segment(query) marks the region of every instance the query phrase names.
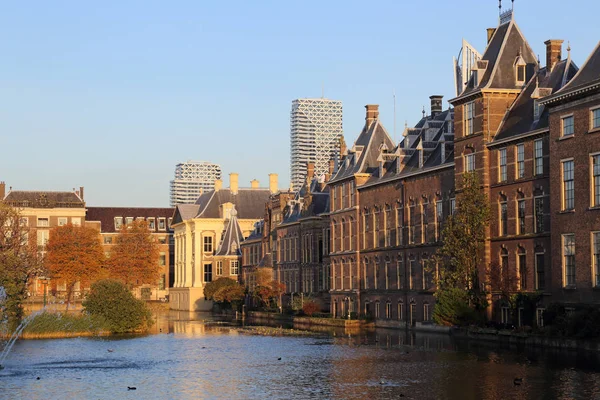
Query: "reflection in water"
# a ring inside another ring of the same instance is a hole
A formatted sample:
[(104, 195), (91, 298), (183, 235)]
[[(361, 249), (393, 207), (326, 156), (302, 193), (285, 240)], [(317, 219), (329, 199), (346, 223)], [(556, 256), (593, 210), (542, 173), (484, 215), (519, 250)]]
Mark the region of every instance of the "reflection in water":
[[(491, 399), (594, 398), (600, 396), (600, 366), (597, 354), (516, 348), (469, 341), (457, 341), (446, 335), (418, 334), (406, 331), (384, 330), (362, 333), (327, 328), (321, 337), (267, 337), (240, 335), (237, 329), (206, 314), (171, 312), (159, 315), (152, 335), (129, 337), (18, 341), (0, 376), (0, 398), (151, 398), (304, 399), (309, 398), (394, 399), (400, 397), (419, 399)], [(516, 377), (524, 378), (522, 386), (513, 384)], [(137, 386), (137, 392), (127, 392), (127, 386)]]

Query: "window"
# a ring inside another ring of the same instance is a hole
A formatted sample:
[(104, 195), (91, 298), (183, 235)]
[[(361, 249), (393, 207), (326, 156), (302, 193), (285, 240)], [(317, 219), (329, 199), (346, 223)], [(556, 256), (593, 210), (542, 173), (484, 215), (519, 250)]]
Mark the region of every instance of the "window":
[(499, 182), (505, 182), (507, 179), (507, 151), (505, 148), (499, 150)]
[(544, 253), (536, 253), (535, 258), (536, 285), (535, 290), (545, 290), (545, 274), (544, 257)]
[(525, 74), (526, 66), (524, 65), (517, 65), (517, 84), (522, 84), (524, 83), (526, 78)]
[(443, 203), (440, 199), (439, 201), (436, 201), (436, 222), (435, 220), (436, 226), (436, 239), (438, 242), (441, 238), (442, 227), (443, 221)]
[(58, 226), (63, 226), (67, 224), (67, 220), (69, 220), (65, 217), (59, 217), (58, 220)]
[(204, 236), (203, 241), (203, 248), (205, 253), (212, 253), (213, 251), (213, 240), (212, 236)]
[(535, 168), (534, 173), (536, 175), (542, 175), (544, 171), (543, 170), (543, 142), (541, 139), (539, 140), (534, 141), (534, 157), (535, 161), (534, 168)]
[(536, 197), (534, 200), (534, 215), (535, 233), (540, 233), (544, 232), (544, 197)]
[(544, 106), (540, 104), (538, 99), (534, 99), (534, 121), (538, 121), (540, 117), (542, 111), (544, 107)]
[(392, 309), (392, 305), (390, 301), (387, 301), (386, 304), (386, 319), (391, 319)]
[(465, 135), (472, 135), (474, 132), (474, 102), (470, 102), (465, 105), (466, 112), (465, 113), (466, 118), (465, 119)]
[(37, 221), (37, 226), (40, 227), (49, 227), (49, 218), (38, 218)]
[(204, 282), (212, 282), (212, 264), (208, 263), (204, 264)]
[(115, 230), (119, 230), (122, 228), (123, 224), (123, 217), (115, 217), (114, 220), (114, 224)]
[(501, 255), (500, 276), (500, 280), (499, 284), (504, 282), (504, 278), (508, 276), (509, 270), (509, 265), (508, 252), (506, 249), (502, 249)]
[(425, 303), (424, 306), (424, 313), (423, 320), (425, 321), (429, 321), (430, 319), (430, 305), (427, 303)]
[(416, 272), (415, 263), (416, 261), (413, 259), (409, 261), (409, 270), (410, 268), (409, 275), (409, 288), (410, 290), (414, 289), (415, 277)]
[(526, 212), (525, 208), (526, 204), (525, 200), (518, 200), (518, 222), (519, 234), (524, 234), (526, 233), (526, 229), (525, 220)]
[(563, 256), (563, 266), (564, 282), (564, 286), (575, 286), (575, 234), (562, 234)]
[(151, 217), (147, 219), (148, 223), (148, 226), (150, 230), (155, 230), (156, 228), (155, 222), (155, 218), (153, 217)]
[(536, 311), (536, 318), (537, 326), (540, 328), (544, 326), (543, 314), (544, 314), (545, 309), (543, 308), (537, 308)]
[(592, 260), (593, 266), (592, 264), (593, 270), (593, 286), (597, 287), (600, 286), (600, 232), (592, 232)]
[(163, 252), (162, 251), (159, 255), (159, 265), (161, 266), (165, 266), (166, 264), (166, 254)]
[(77, 226), (81, 226), (81, 218), (77, 217), (73, 217), (72, 219), (71, 217), (71, 221), (72, 225)]
[(375, 304), (375, 319), (379, 319), (380, 317), (380, 303), (378, 300)]
[(126, 217), (125, 220), (126, 225), (130, 225), (133, 221), (133, 217)]
[(166, 286), (166, 276), (165, 274), (161, 274), (158, 290), (165, 290)]
[(473, 172), (475, 169), (475, 154), (473, 153), (469, 154), (466, 154), (464, 160), (465, 158), (465, 172)]
[(525, 169), (524, 166), (524, 144), (519, 144), (516, 146), (517, 158), (517, 179), (523, 178)]
[(49, 238), (49, 231), (47, 230), (38, 230), (37, 233), (37, 245), (41, 247), (45, 246)]
[(113, 243), (113, 239), (112, 236), (104, 236), (103, 239), (104, 244), (111, 244)]
[(500, 236), (506, 236), (507, 234), (508, 219), (507, 210), (507, 202), (503, 200), (500, 204)]
[(403, 304), (402, 302), (398, 302), (397, 307), (397, 319), (401, 321), (402, 319), (403, 321)]
[(569, 160), (567, 161), (563, 161), (562, 164), (563, 196), (562, 203), (563, 201), (563, 211), (574, 210), (574, 160)]
[(428, 238), (427, 234), (428, 230), (428, 204), (421, 204), (421, 243), (426, 243), (428, 242)]
[(597, 108), (591, 111), (591, 120), (592, 118), (591, 125), (591, 129), (595, 129), (600, 128), (600, 108)]
[(566, 137), (574, 134), (574, 117), (572, 116), (566, 116), (568, 117), (564, 117), (561, 119), (562, 133), (562, 137)]
[(230, 275), (238, 275), (239, 273), (239, 261), (237, 260), (231, 260), (230, 263)]
[(166, 219), (163, 217), (158, 219), (158, 229), (162, 231), (166, 230)]
[(456, 202), (455, 198), (451, 198), (450, 201), (450, 215), (454, 215), (455, 214), (456, 206)]
[(19, 226), (22, 227), (28, 227), (29, 225), (29, 218), (27, 217), (20, 217), (19, 220)]
[(594, 207), (600, 206), (600, 154), (598, 155), (594, 155), (591, 157), (592, 165), (592, 180), (591, 184), (592, 194), (591, 198), (592, 202), (591, 206)]
[(524, 252), (520, 251), (518, 255), (519, 281), (519, 289), (522, 290), (527, 290), (527, 272), (526, 259), (526, 255)]
[(411, 244), (415, 243), (415, 226), (416, 222), (415, 211), (415, 206), (414, 204), (409, 207), (409, 244)]

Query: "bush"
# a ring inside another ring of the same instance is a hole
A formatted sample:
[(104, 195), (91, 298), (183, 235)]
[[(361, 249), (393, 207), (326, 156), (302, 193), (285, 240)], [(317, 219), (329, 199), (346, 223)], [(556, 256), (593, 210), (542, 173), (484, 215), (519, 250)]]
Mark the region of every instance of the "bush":
[(575, 306), (567, 309), (563, 304), (553, 303), (548, 306), (544, 312), (543, 316), (545, 329), (551, 336), (561, 336), (582, 339), (600, 338), (600, 309), (592, 306)]
[(312, 301), (305, 301), (302, 310), (307, 316), (312, 317), (314, 313), (315, 313), (320, 310), (319, 306), (316, 302)]
[(204, 292), (204, 297), (208, 300), (214, 300), (214, 297), (217, 292), (225, 287), (239, 285), (235, 280), (225, 277), (221, 277), (214, 281), (210, 282), (205, 285)]
[(239, 309), (239, 307), (243, 302), (245, 294), (245, 288), (241, 285), (235, 282), (234, 285), (223, 286), (216, 291), (213, 296), (213, 301), (226, 305), (231, 305), (235, 309)]
[(83, 303), (84, 310), (94, 316), (100, 316), (104, 318), (111, 333), (125, 333), (146, 331), (153, 324), (151, 312), (144, 301), (135, 298), (129, 289), (122, 282), (106, 279), (92, 284), (90, 292)]
[(437, 324), (445, 326), (462, 326), (482, 323), (482, 316), (475, 310), (469, 306), (469, 295), (467, 291), (457, 288), (448, 288), (438, 290), (435, 295), (436, 297), (436, 303), (433, 314), (433, 319)]

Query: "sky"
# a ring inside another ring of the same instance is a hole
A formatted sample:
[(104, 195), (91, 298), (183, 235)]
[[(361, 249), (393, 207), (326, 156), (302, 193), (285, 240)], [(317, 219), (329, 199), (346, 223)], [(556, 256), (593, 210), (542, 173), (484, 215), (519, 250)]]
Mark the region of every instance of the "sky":
[[(1, 3), (0, 10), (0, 179), (15, 190), (70, 190), (83, 185), (88, 206), (168, 207), (170, 183), (177, 163), (192, 159), (220, 163), (226, 187), (230, 171), (240, 173), (240, 187), (257, 178), (266, 187), (269, 173), (278, 173), (281, 189), (289, 186), (289, 117), (292, 99), (324, 96), (343, 101), (344, 135), (350, 147), (364, 125), (364, 104), (380, 104), (380, 118), (391, 134), (394, 130), (393, 93), (396, 92), (397, 137), (406, 123), (413, 125), (420, 119), (423, 106), (429, 111), (429, 95), (444, 94), (444, 108), (454, 95), (452, 57), (458, 55), (463, 37), (483, 54), (486, 42), (486, 29), (498, 25), (498, 4), (496, 0), (412, 1), (319, 0), (285, 1), (205, 1), (39, 1)], [(545, 39), (570, 40), (572, 59), (581, 66), (600, 39), (597, 17), (600, 13), (600, 1), (516, 0), (514, 17), (531, 46), (545, 64)]]

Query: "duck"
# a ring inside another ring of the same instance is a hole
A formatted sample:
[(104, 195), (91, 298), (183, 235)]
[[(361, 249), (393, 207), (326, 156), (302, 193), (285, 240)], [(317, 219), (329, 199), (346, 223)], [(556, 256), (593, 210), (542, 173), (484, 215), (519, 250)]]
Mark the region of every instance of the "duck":
[(127, 389), (130, 390), (137, 390), (137, 388), (135, 387), (129, 387), (128, 385)]
[(523, 378), (517, 378), (519, 377), (515, 378), (513, 382), (515, 386), (521, 385), (523, 381)]
[(106, 350), (110, 353), (115, 352), (113, 351), (115, 350), (111, 349)]
[(282, 357), (278, 357), (279, 362), (281, 359), (282, 361)]
[(386, 384), (385, 380), (381, 379), (379, 383), (381, 385), (385, 385)]

